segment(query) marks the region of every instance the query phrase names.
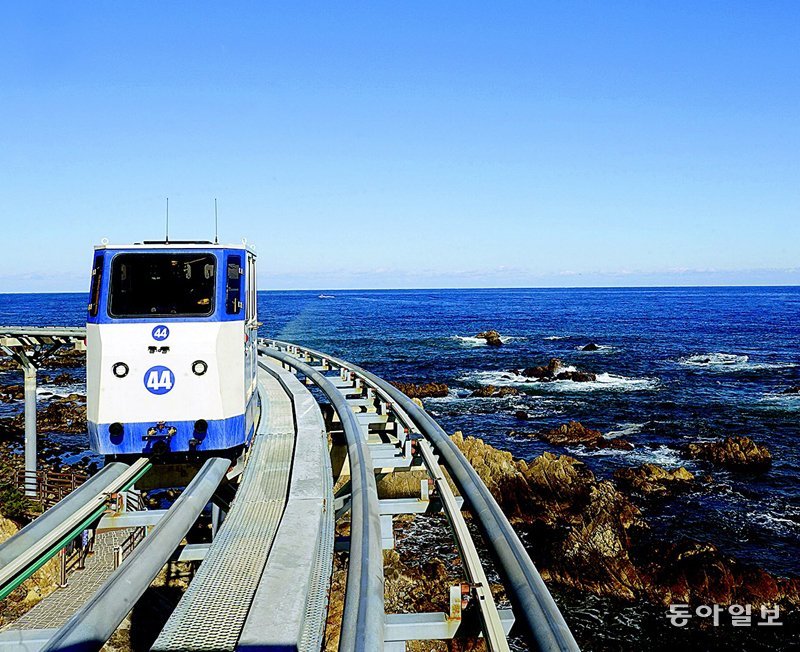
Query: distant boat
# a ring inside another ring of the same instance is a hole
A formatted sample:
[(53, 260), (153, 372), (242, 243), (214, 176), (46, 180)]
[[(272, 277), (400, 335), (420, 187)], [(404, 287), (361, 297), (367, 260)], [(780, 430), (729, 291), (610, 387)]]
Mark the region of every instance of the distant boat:
[(336, 297), (333, 295), (319, 294), (318, 297), (320, 299), (333, 299)]

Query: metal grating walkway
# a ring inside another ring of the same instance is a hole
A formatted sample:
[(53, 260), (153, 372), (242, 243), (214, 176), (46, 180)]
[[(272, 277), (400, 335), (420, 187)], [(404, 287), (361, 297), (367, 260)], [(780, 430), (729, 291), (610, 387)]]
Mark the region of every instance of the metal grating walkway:
[(331, 468), (326, 429), (318, 404), (312, 395), (293, 374), (274, 363), (266, 363), (265, 369), (275, 377), (292, 397), (296, 423), (297, 436), (289, 496), (285, 512), (240, 639), (239, 648), (243, 650), (297, 650), (301, 652), (318, 652), (321, 647), (327, 612), (327, 598), (332, 567), (334, 515)]
[(69, 575), (66, 587), (58, 588), (17, 620), (9, 625), (5, 630), (40, 629), (60, 628), (99, 588), (114, 570), (114, 547), (122, 542), (129, 534), (130, 530), (112, 530), (97, 534), (94, 549), (94, 554), (86, 557), (85, 568)]
[(153, 651), (182, 650), (211, 651), (234, 650), (247, 616), (284, 511), (291, 468), (295, 437), (292, 405), (289, 397), (276, 379), (261, 371), (262, 400), (267, 412), (255, 438), (236, 498), (197, 574), (153, 646)]

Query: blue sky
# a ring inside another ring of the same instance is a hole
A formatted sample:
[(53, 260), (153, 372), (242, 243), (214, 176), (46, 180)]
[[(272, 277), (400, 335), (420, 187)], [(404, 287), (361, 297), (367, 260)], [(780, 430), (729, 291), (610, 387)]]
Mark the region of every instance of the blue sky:
[(713, 2), (403, 3), (27, 2), (0, 4), (0, 176), (3, 255), (0, 259), (0, 291), (84, 290), (93, 243), (159, 238), (163, 233), (164, 198), (170, 196), (171, 237), (201, 238), (213, 236), (213, 197), (219, 197), (222, 239), (238, 243), (243, 236), (259, 248), (261, 288), (335, 288), (729, 284), (796, 284), (800, 279), (800, 72), (797, 44), (800, 3)]

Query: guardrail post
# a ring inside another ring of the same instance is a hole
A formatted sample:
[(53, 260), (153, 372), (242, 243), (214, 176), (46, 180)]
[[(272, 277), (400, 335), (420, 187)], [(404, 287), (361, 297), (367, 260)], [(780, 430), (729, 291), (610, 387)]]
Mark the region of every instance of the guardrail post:
[(67, 559), (66, 548), (62, 547), (59, 552), (59, 587), (64, 589), (67, 585), (67, 569), (66, 571)]
[(25, 461), (25, 495), (31, 497), (37, 496), (36, 472), (37, 468), (37, 435), (36, 412), (36, 367), (23, 353), (20, 358), (23, 362), (24, 382), (24, 409), (25, 449), (24, 453)]

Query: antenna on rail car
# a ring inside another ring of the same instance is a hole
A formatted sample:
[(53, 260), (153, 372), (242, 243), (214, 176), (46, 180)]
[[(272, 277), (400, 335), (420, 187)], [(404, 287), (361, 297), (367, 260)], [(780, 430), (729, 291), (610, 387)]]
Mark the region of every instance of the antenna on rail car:
[(165, 244), (169, 244), (169, 199), (167, 196), (166, 201), (166, 223), (165, 240)]
[(218, 236), (218, 221), (217, 202), (217, 198), (214, 199), (215, 219), (215, 239), (214, 243), (215, 245), (219, 243)]

